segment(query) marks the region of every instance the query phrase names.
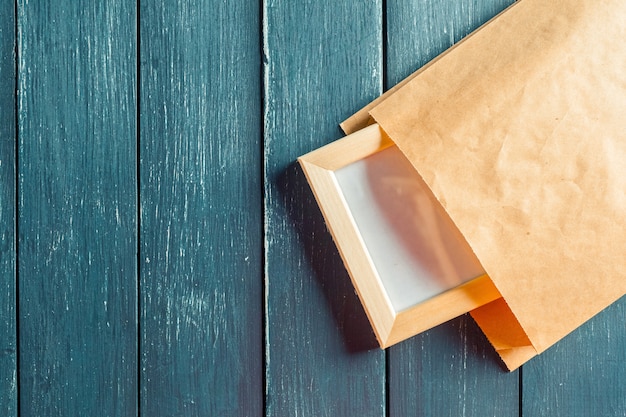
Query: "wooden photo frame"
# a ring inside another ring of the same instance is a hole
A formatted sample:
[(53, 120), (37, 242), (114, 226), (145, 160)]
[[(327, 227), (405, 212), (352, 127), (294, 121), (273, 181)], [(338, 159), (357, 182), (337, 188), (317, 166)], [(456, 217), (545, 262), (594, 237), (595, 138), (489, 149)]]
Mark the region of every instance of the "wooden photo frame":
[(310, 185), (381, 347), (385, 348), (499, 298), (500, 294), (484, 271), (465, 240), (447, 214), (406, 158), (375, 123), (368, 127), (305, 155), (298, 159)]

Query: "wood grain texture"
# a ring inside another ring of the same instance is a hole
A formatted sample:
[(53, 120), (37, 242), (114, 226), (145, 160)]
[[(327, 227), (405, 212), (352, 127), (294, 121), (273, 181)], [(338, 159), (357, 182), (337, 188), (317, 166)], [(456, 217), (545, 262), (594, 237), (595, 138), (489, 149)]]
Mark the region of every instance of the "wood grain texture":
[(515, 0), (456, 0), (452, 1), (444, 0), (387, 0), (387, 58), (385, 80), (386, 88), (390, 88), (433, 59), (457, 42), (512, 4)]
[(463, 316), (383, 352), (379, 347), (296, 158), (343, 135), (336, 124), (381, 93), (384, 77), (389, 88), (508, 5), (512, 0), (406, 0), (290, 2), (286, 1), (173, 1), (0, 0), (0, 337), (0, 416), (27, 416), (394, 416), (626, 416), (626, 302), (622, 299), (516, 373), (507, 373), (471, 318)]
[(0, 415), (10, 417), (17, 414), (17, 382), (16, 299), (15, 202), (15, 170), (16, 128), (15, 107), (16, 103), (15, 88), (15, 10), (13, 1), (1, 0), (0, 5), (0, 104), (3, 108), (0, 112)]
[(416, 416), (518, 416), (519, 394), (519, 372), (508, 373), (476, 324), (467, 315), (441, 325), (410, 340), (391, 348), (389, 354), (389, 413), (390, 417)]
[(377, 348), (375, 338), (304, 177), (295, 160), (299, 156), (341, 136), (338, 123), (380, 93), (382, 77), (381, 2), (320, 1), (316, 2), (289, 2), (268, 0), (264, 2), (265, 28), (265, 138), (266, 280), (267, 302), (266, 333), (267, 365), (266, 376), (267, 406), (266, 415), (274, 417), (291, 416), (385, 416), (385, 354)]
[(20, 416), (134, 416), (137, 411), (136, 251), (137, 247), (136, 208), (136, 26), (135, 2), (125, 0), (114, 0), (106, 2), (20, 0), (18, 4), (19, 92), (19, 278)]
[(626, 297), (623, 298), (599, 314), (542, 354), (525, 365), (523, 371), (522, 416), (537, 417), (547, 416), (556, 417), (599, 416), (614, 417), (626, 415), (626, 331)]
[(213, 1), (163, 1), (141, 2), (141, 94), (140, 98), (141, 180), (141, 412), (147, 416), (257, 416), (263, 413), (263, 251), (261, 123), (260, 8), (243, 0), (227, 2)]
[[(506, 373), (496, 354), (471, 318), (467, 315), (451, 321), (391, 348), (389, 352), (389, 416), (396, 417), (415, 415), (436, 416), (518, 416), (519, 394), (519, 373)], [(506, 7), (511, 1), (496, 0), (474, 1), (465, 0), (449, 1), (440, 0), (419, 1), (387, 0), (387, 48), (386, 79), (388, 89), (429, 61)]]

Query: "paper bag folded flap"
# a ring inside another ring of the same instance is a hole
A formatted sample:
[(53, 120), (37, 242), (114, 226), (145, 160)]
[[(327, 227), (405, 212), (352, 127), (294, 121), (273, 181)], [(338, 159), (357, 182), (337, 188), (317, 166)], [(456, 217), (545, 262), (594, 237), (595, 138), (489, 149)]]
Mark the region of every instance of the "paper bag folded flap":
[(438, 59), (371, 109), (371, 116), (398, 146), (422, 177), (470, 245), (506, 302), (494, 302), (472, 313), (509, 368), (515, 368), (566, 335), (626, 293), (626, 231), (626, 131), (622, 120), (626, 107), (626, 26), (626, 3), (619, 0), (553, 0), (521, 0), (458, 47)]
[(537, 350), (533, 347), (530, 340), (504, 300), (501, 298), (474, 310), (470, 313), (472, 317), (476, 322), (495, 349), (508, 369), (512, 371), (516, 369), (530, 359), (538, 354)]

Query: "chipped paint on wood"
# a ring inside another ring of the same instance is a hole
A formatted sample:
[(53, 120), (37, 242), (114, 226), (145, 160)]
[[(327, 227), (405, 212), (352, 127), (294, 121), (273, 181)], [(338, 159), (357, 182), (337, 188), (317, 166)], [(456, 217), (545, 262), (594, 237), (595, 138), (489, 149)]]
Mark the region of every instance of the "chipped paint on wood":
[(141, 411), (148, 416), (257, 416), (263, 413), (262, 201), (261, 154), (261, 75), (259, 61), (259, 9), (242, 0), (227, 2), (162, 1), (141, 2), (140, 94), (141, 214), (141, 325)]
[(2, 0), (0, 4), (0, 103), (1, 107), (0, 116), (0, 415), (10, 417), (17, 416), (17, 348), (16, 333), (17, 329), (16, 316), (16, 248), (15, 207), (16, 202), (15, 175), (16, 123), (15, 110), (16, 101), (15, 90), (15, 17), (14, 2)]
[(28, 416), (135, 415), (137, 408), (137, 278), (136, 85), (136, 15), (134, 1), (116, 0), (106, 2), (68, 1), (47, 2), (19, 0), (18, 5), (19, 189), (19, 378), (20, 414)]

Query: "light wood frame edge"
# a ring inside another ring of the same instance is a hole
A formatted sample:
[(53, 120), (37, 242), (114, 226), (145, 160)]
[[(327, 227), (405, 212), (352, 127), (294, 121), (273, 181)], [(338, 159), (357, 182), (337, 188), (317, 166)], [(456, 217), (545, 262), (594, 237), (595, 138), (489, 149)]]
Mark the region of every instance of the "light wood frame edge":
[(334, 175), (334, 171), (393, 145), (391, 141), (381, 135), (377, 124), (348, 137), (332, 143), (298, 158), (300, 164), (310, 185), (348, 272), (380, 345), (383, 346), (391, 331), (396, 314), (371, 259)]
[(376, 123), (339, 140), (300, 157), (298, 160), (305, 174), (350, 276), (352, 282), (359, 297), (381, 347), (386, 348), (399, 342), (502, 297), (488, 275), (482, 275), (400, 312), (395, 311), (373, 263), (334, 175), (334, 171), (392, 146), (392, 142)]

